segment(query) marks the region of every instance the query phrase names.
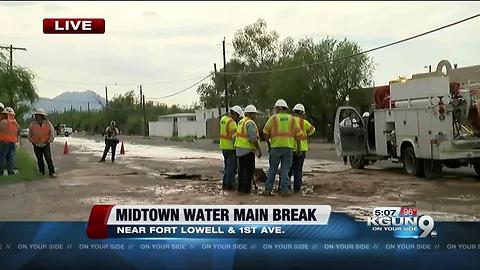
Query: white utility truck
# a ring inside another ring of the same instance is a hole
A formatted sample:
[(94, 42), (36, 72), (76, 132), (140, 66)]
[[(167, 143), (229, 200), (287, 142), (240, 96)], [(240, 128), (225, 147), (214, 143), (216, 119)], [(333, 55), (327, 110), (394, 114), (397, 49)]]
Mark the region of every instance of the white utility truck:
[(68, 127), (64, 124), (61, 124), (60, 126), (60, 130), (57, 135), (61, 135), (62, 136), (68, 137), (73, 134), (73, 128)]
[[(349, 158), (351, 167), (361, 169), (378, 160), (390, 160), (403, 163), (404, 170), (408, 173), (417, 176), (431, 178), (439, 177), (443, 166), (451, 168), (458, 168), (462, 166), (473, 166), (476, 173), (480, 176), (480, 128), (478, 123), (480, 118), (480, 105), (477, 101), (476, 90), (478, 86), (462, 83), (452, 82), (448, 74), (443, 73), (440, 67), (440, 71), (406, 80), (393, 81), (387, 86), (375, 88), (375, 103), (367, 116), (362, 118), (357, 110), (353, 107), (338, 107), (336, 115), (334, 136), (337, 154)], [(358, 124), (352, 125), (340, 125), (341, 121), (348, 117), (356, 120)]]

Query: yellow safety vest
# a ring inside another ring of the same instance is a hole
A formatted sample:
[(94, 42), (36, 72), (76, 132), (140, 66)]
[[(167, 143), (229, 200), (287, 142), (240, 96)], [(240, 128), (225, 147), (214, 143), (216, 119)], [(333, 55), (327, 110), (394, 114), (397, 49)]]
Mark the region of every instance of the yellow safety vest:
[(236, 137), (234, 145), (236, 148), (255, 149), (255, 147), (253, 143), (249, 140), (246, 127), (247, 123), (252, 122), (255, 126), (257, 139), (258, 141), (259, 136), (258, 129), (254, 121), (248, 117), (245, 116), (239, 121), (237, 129)]
[(233, 138), (236, 134), (237, 126), (236, 122), (230, 117), (228, 115), (224, 115), (220, 120), (220, 141), (219, 145), (220, 149), (225, 150), (232, 150), (236, 149), (234, 147)]
[[(313, 125), (312, 125), (306, 120), (305, 119), (298, 116), (294, 116), (294, 118), (301, 129), (302, 129), (303, 133), (301, 139), (301, 151), (308, 151), (308, 136), (311, 136), (315, 131), (315, 129)], [(295, 142), (295, 148), (296, 146), (296, 140)]]
[(302, 131), (292, 116), (288, 114), (284, 113), (280, 113), (274, 115), (269, 118), (262, 132), (269, 137), (270, 141), (270, 146), (273, 148), (278, 148), (282, 147), (294, 149), (295, 145), (295, 138), (301, 137), (303, 132)]

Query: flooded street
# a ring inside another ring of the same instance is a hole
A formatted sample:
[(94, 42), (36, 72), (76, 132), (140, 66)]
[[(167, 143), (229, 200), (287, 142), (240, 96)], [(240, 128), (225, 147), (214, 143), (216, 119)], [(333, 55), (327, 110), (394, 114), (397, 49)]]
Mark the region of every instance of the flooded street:
[[(337, 160), (331, 144), (312, 144), (305, 164), (303, 193), (286, 198), (277, 196), (267, 197), (259, 195), (263, 188), (263, 183), (257, 182), (259, 190), (252, 190), (252, 195), (240, 195), (235, 192), (225, 192), (221, 190), (221, 182), (223, 158), (216, 145), (205, 140), (195, 143), (171, 142), (130, 138), (125, 144), (126, 155), (119, 155), (121, 144), (117, 145), (117, 159), (115, 165), (109, 162), (109, 155), (106, 163), (97, 163), (105, 146), (100, 138), (62, 137), (56, 139), (53, 149), (55, 165), (58, 169), (59, 179), (46, 179), (3, 185), (0, 191), (0, 203), (5, 206), (0, 214), (1, 220), (87, 220), (92, 205), (97, 204), (327, 204), (332, 206), (333, 211), (345, 212), (361, 220), (369, 216), (374, 207), (383, 206), (399, 206), (418, 207), (421, 214), (431, 214), (435, 220), (455, 220), (476, 221), (480, 220), (480, 182), (476, 178), (471, 168), (446, 172), (445, 177), (437, 180), (428, 180), (407, 175), (402, 172), (400, 165), (382, 162), (363, 170), (353, 170)], [(268, 158), (264, 150), (264, 157), (257, 159), (257, 168), (268, 169)], [(63, 155), (63, 146), (66, 141), (69, 145), (70, 155)], [(32, 147), (24, 143), (27, 148)]]

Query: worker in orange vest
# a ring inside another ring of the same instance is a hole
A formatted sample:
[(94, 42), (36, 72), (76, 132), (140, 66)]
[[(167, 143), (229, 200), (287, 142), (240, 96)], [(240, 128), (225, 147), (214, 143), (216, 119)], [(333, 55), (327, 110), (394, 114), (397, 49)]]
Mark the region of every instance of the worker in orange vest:
[(39, 108), (34, 112), (34, 116), (35, 120), (31, 122), (29, 128), (29, 132), (27, 137), (32, 144), (33, 144), (35, 156), (36, 156), (39, 170), (42, 175), (45, 175), (45, 170), (44, 157), (47, 164), (48, 169), (50, 178), (56, 178), (55, 169), (52, 158), (50, 145), (54, 140), (55, 134), (55, 130), (51, 122), (45, 118), (47, 115), (43, 109)]
[(16, 142), (18, 141), (19, 131), (19, 126), (15, 118), (15, 114), (14, 110), (10, 107), (6, 107), (2, 112), (3, 116), (0, 122), (0, 154), (1, 152), (0, 161), (0, 176), (4, 175), (4, 163), (8, 164), (7, 165), (7, 169), (8, 175), (14, 175), (14, 165), (16, 146)]
[[(5, 107), (3, 103), (0, 103), (0, 121), (4, 118), (4, 114), (2, 113)], [(0, 159), (2, 156), (2, 150), (0, 146)]]

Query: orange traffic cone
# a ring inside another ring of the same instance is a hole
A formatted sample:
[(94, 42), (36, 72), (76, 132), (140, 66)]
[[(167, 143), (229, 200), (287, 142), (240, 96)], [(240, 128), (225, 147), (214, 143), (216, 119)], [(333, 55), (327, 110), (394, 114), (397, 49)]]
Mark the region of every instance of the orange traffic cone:
[(68, 155), (69, 151), (68, 149), (68, 145), (66, 141), (64, 147), (64, 152), (63, 153), (64, 155)]
[(122, 140), (122, 142), (120, 151), (120, 155), (124, 155), (125, 153), (124, 144)]

